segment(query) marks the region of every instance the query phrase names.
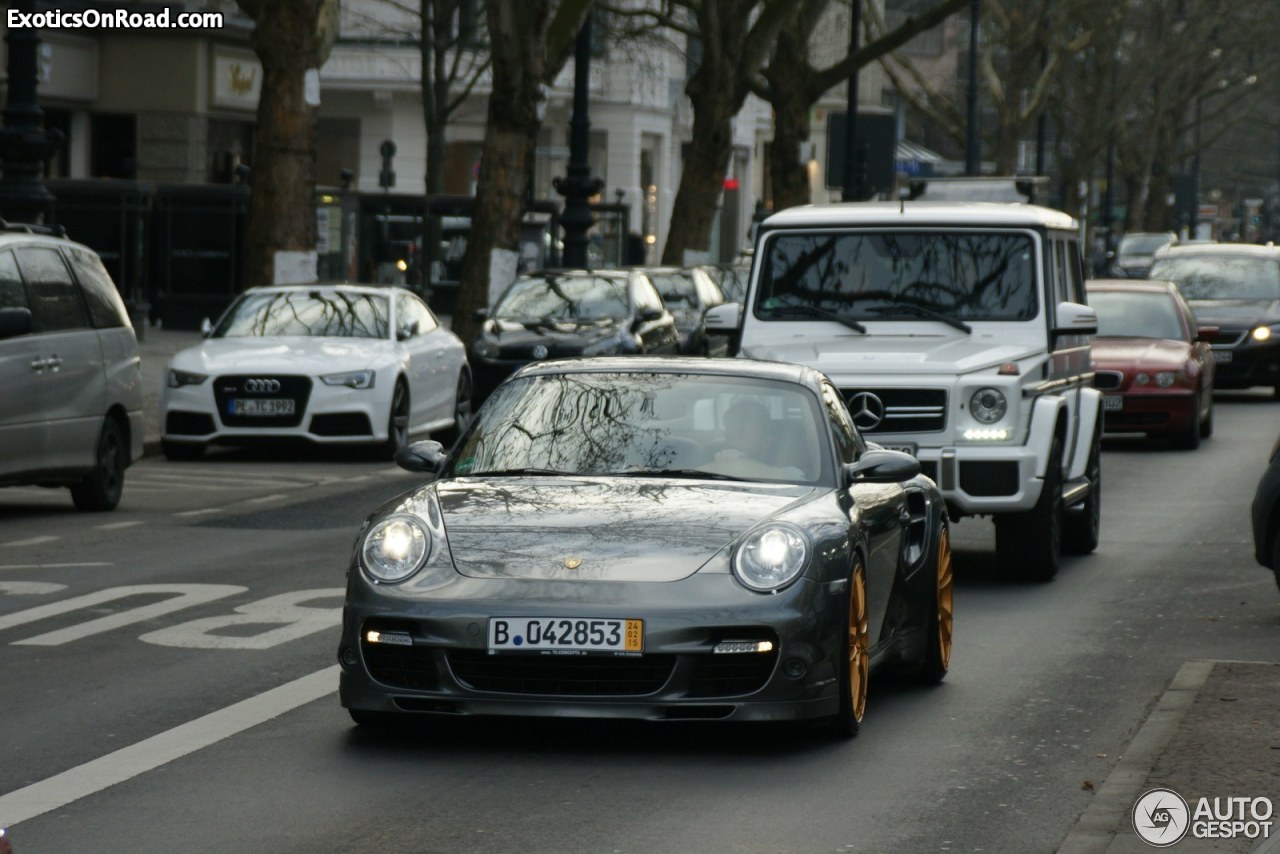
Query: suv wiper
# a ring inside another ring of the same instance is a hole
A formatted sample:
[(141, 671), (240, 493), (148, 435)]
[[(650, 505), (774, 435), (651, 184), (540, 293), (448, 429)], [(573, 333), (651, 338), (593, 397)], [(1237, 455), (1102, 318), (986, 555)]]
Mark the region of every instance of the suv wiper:
[(867, 331), (864, 325), (855, 319), (844, 317), (836, 313), (815, 306), (800, 304), (791, 304), (764, 308), (760, 311), (769, 315), (779, 316), (801, 314), (806, 316), (817, 317), (834, 321), (854, 331), (865, 334)]
[(963, 321), (926, 307), (914, 304), (901, 304), (890, 306), (878, 306), (866, 308), (866, 312), (878, 314), (906, 313), (939, 321), (968, 334), (972, 334), (972, 327)]
[(730, 475), (706, 471), (698, 469), (649, 469), (615, 472), (610, 472), (608, 476), (655, 477), (663, 477), (718, 480), (743, 481), (748, 479)]

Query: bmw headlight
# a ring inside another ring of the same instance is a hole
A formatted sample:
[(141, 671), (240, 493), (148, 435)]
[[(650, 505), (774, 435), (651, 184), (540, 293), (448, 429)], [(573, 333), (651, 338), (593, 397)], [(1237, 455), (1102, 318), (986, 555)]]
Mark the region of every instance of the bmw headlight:
[(1269, 340), (1272, 336), (1272, 331), (1270, 327), (1266, 326), (1259, 326), (1252, 331), (1251, 336), (1255, 341), (1262, 342)]
[(500, 354), (500, 347), (494, 342), (485, 338), (480, 338), (474, 342), (472, 349), (474, 354), (478, 357), (484, 359), (496, 359)]
[(773, 524), (761, 528), (751, 533), (736, 550), (733, 560), (733, 570), (741, 583), (752, 590), (764, 592), (776, 591), (793, 581), (805, 567), (809, 546), (808, 540), (802, 531), (789, 525)]
[(988, 424), (996, 423), (1004, 417), (1008, 408), (1008, 402), (1003, 392), (998, 389), (989, 387), (977, 390), (971, 397), (969, 403), (970, 412), (973, 418), (981, 423)]
[(178, 388), (189, 385), (201, 385), (209, 376), (197, 373), (169, 369), (167, 383), (170, 388)]
[(376, 582), (391, 583), (400, 582), (417, 572), (425, 562), (430, 552), (430, 535), (423, 523), (414, 516), (399, 513), (383, 520), (372, 527), (365, 536), (360, 551), (362, 567)]
[(366, 389), (374, 387), (377, 372), (371, 370), (360, 371), (323, 375), (319, 378), (328, 386), (343, 386), (355, 389)]
[(1155, 382), (1158, 387), (1165, 388), (1173, 386), (1181, 377), (1180, 372), (1175, 372), (1164, 371), (1155, 373)]

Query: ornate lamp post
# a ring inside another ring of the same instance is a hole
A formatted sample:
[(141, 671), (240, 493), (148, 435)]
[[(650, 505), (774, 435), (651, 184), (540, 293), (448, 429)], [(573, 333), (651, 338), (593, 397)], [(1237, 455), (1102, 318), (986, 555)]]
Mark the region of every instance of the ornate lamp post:
[[(8, 47), (8, 92), (3, 114), (3, 126), (0, 130), (0, 159), (3, 165), (3, 175), (0, 179), (0, 213), (17, 221), (34, 222), (41, 220), (55, 198), (44, 185), (41, 175), (43, 162), (56, 150), (61, 141), (60, 132), (49, 133), (42, 126), (43, 114), (37, 103), (37, 48), (39, 41), (35, 29), (10, 27), (6, 36)], [(13, 9), (19, 13), (30, 14), (34, 13), (34, 0), (14, 0)]]
[(583, 268), (587, 266), (588, 231), (596, 223), (587, 200), (601, 191), (604, 182), (600, 179), (592, 177), (588, 158), (590, 124), (588, 115), (589, 83), (592, 31), (592, 14), (588, 13), (577, 36), (575, 47), (575, 70), (573, 112), (570, 125), (570, 157), (566, 177), (554, 179), (553, 186), (567, 200), (561, 222), (565, 233), (564, 242), (563, 265), (572, 268)]
[[(856, 134), (859, 86), (859, 73), (856, 66), (850, 74), (847, 84), (846, 101), (845, 142), (843, 156), (843, 166), (842, 201), (859, 201), (863, 198), (862, 165)], [(859, 42), (861, 0), (854, 0), (851, 4), (851, 16), (849, 42), (849, 54), (857, 53)]]
[(965, 144), (966, 162), (965, 175), (976, 176), (980, 174), (981, 160), (981, 144), (978, 127), (979, 118), (978, 104), (977, 56), (979, 45), (979, 21), (981, 0), (971, 0), (968, 67), (966, 145)]

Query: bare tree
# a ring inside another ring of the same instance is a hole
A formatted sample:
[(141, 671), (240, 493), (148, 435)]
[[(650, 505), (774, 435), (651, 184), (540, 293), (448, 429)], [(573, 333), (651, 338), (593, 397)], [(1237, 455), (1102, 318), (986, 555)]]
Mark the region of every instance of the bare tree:
[[(274, 283), (284, 278), (314, 281), (317, 235), (315, 208), (315, 169), (317, 146), (318, 69), (326, 60), (337, 35), (339, 0), (237, 0), (237, 4), (256, 24), (250, 40), (263, 69), (257, 116), (257, 133), (246, 232), (243, 278), (250, 284)], [(313, 72), (314, 97), (308, 97), (307, 72)]]

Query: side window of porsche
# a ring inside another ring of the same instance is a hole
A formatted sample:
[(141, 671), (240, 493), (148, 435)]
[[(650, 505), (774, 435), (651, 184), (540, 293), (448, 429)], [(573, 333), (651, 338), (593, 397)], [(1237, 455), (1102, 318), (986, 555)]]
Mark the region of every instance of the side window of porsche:
[(855, 462), (865, 448), (858, 434), (846, 407), (838, 392), (830, 384), (823, 382), (822, 387), (823, 402), (828, 415), (841, 464)]

